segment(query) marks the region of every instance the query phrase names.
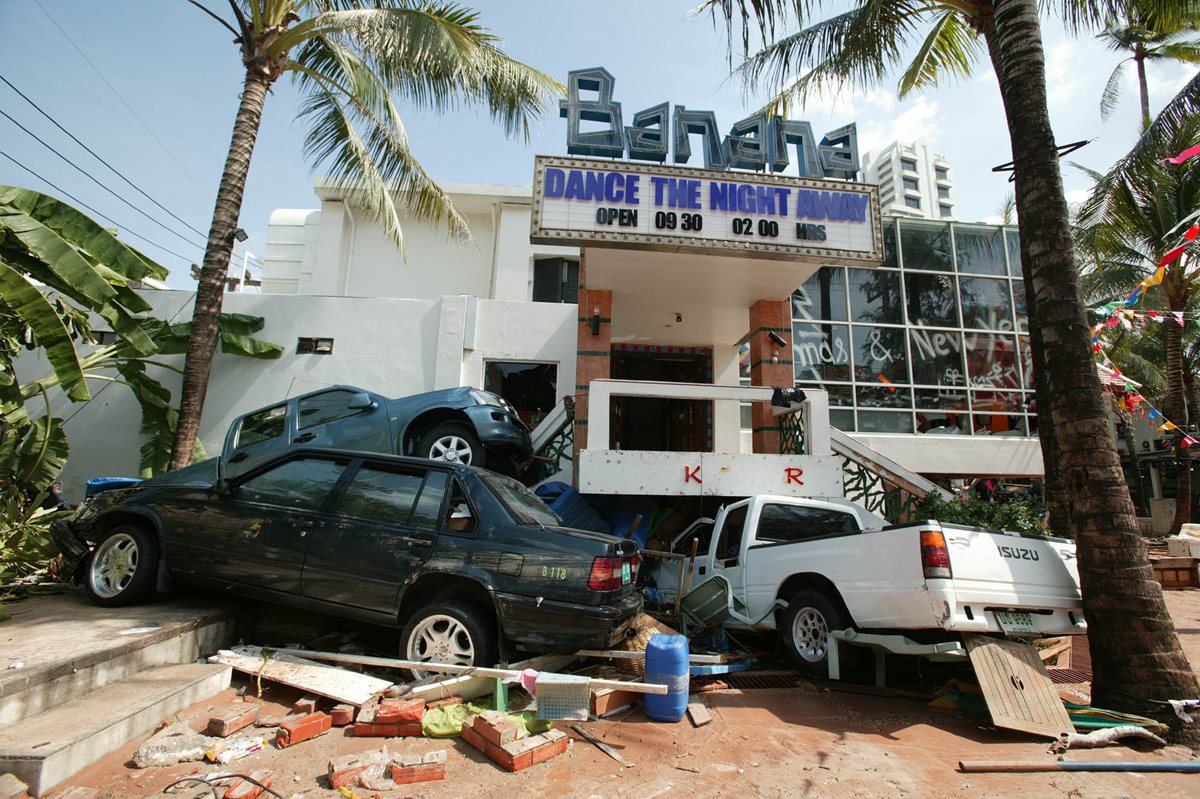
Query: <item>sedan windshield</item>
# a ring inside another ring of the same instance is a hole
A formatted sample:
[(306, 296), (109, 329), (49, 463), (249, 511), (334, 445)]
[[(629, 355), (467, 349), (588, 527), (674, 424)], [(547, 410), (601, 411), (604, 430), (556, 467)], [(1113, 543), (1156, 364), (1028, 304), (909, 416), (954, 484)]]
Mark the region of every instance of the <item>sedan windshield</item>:
[(520, 524), (531, 526), (562, 526), (562, 520), (547, 507), (538, 496), (515, 480), (493, 473), (480, 470), (479, 475), (514, 516)]

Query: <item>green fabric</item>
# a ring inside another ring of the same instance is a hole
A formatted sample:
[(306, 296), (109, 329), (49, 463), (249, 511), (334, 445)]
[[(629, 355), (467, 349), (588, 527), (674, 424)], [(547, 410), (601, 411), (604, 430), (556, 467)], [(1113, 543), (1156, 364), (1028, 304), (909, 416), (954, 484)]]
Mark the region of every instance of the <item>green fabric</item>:
[[(460, 736), (463, 725), (470, 723), (475, 716), (492, 708), (482, 705), (464, 703), (436, 709), (427, 710), (422, 719), (422, 729), (424, 736), (432, 738), (450, 738)], [(543, 733), (552, 728), (552, 724), (546, 720), (538, 719), (536, 713), (527, 711), (506, 714), (516, 724), (518, 739)]]

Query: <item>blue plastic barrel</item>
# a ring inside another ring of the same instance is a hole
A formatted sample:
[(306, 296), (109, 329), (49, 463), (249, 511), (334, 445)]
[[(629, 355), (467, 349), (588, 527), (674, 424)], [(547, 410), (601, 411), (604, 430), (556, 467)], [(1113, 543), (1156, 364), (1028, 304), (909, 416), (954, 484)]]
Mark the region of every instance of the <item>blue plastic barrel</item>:
[(685, 716), (689, 693), (689, 653), (687, 637), (679, 635), (656, 634), (651, 638), (646, 650), (645, 669), (645, 682), (668, 685), (667, 695), (645, 694), (644, 701), (645, 713), (653, 720), (665, 722), (678, 722)]
[(142, 482), (141, 478), (119, 477), (100, 477), (88, 479), (85, 486), (84, 499), (89, 498), (105, 491), (128, 487)]

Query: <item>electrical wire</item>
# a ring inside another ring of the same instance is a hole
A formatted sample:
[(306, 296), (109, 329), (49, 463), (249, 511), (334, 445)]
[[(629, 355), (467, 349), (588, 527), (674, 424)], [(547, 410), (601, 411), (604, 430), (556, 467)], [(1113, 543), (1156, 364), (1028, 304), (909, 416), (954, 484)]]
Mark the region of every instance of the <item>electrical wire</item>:
[(4, 151), (0, 150), (0, 156), (6, 158), (18, 167), (85, 209), (116, 227), (124, 230), (130, 235), (160, 250), (189, 263), (193, 260), (157, 243), (135, 232), (127, 226), (120, 223), (89, 205), (23, 164)]
[(0, 73), (0, 81), (5, 84), (60, 130), (130, 186), (160, 209), (192, 231), (201, 236), (206, 238), (206, 234), (202, 231), (197, 229), (171, 211), (134, 183), (52, 117), (35, 102), (16, 87)]
[(76, 51), (127, 109), (168, 156), (202, 193), (206, 190), (173, 154), (102, 73), (70, 36), (46, 9), (39, 0), (34, 0), (42, 12), (68, 41)]
[(0, 115), (7, 119), (36, 141), (41, 144), (101, 188), (152, 222), (191, 246), (204, 250), (206, 246), (197, 244), (160, 221), (129, 201), (97, 179), (36, 134), (31, 131), (2, 109), (0, 109)]

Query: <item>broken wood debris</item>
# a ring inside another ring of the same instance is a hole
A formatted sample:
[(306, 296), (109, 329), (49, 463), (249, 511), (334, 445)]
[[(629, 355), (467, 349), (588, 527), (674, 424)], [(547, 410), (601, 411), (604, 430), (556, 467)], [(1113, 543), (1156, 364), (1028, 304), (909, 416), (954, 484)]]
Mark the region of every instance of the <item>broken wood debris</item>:
[(393, 685), (389, 681), (322, 664), (305, 658), (309, 653), (298, 650), (272, 650), (254, 646), (243, 646), (228, 650), (221, 650), (209, 658), (209, 662), (226, 664), (240, 671), (332, 699), (339, 703), (360, 706)]
[(570, 728), (582, 737), (594, 745), (604, 753), (617, 762), (626, 768), (632, 768), (636, 765), (623, 756), (611, 746), (583, 728), (578, 724), (572, 724)]
[(1161, 772), (1200, 773), (1200, 761), (1070, 761), (1066, 760), (1044, 761), (1001, 761), (980, 760), (976, 761), (959, 761), (959, 771), (967, 773), (1001, 772), (1008, 773), (1041, 772)]

